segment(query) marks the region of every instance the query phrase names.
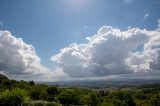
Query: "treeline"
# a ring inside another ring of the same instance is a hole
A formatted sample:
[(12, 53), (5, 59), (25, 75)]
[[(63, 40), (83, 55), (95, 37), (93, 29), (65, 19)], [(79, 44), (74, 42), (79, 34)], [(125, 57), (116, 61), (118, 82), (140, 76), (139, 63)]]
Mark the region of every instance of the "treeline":
[(119, 90), (115, 91), (109, 90), (98, 90), (79, 88), (63, 88), (55, 86), (50, 86), (42, 84), (36, 84), (32, 81), (26, 82), (27, 81), (22, 81), (10, 80), (5, 76), (4, 75), (0, 75), (0, 106), (160, 106), (160, 89), (159, 87), (155, 87), (155, 88), (151, 86), (148, 88), (143, 88), (145, 87), (135, 89), (125, 90)]

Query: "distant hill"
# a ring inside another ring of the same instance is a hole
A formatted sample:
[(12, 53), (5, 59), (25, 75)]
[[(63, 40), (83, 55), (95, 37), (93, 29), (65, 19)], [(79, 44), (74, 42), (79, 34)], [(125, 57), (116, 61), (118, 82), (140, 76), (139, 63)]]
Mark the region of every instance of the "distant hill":
[[(154, 80), (142, 79), (138, 79), (136, 80), (85, 80), (77, 81), (79, 80), (75, 81), (65, 81), (49, 82), (36, 82), (37, 84), (41, 84), (54, 85), (62, 87), (83, 87), (94, 88), (98, 88), (115, 87), (128, 87), (137, 86), (150, 85), (154, 85), (159, 84), (160, 86), (160, 80)], [(10, 80), (7, 76), (0, 74), (0, 86), (13, 86), (11, 85), (16, 84), (22, 82), (23, 82), (31, 84), (35, 82), (32, 81), (28, 81), (30, 82), (25, 81), (21, 80), (23, 81), (18, 81), (11, 79)]]
[(113, 87), (125, 87), (136, 86), (140, 86), (149, 84), (153, 85), (151, 84), (160, 84), (160, 80), (146, 80), (142, 79), (144, 80), (125, 80), (121, 81), (115, 80), (116, 81), (108, 80), (91, 80), (75, 81), (67, 81), (51, 82), (39, 82), (37, 83), (42, 83), (50, 85), (58, 85), (62, 87), (85, 87), (94, 88), (98, 88)]

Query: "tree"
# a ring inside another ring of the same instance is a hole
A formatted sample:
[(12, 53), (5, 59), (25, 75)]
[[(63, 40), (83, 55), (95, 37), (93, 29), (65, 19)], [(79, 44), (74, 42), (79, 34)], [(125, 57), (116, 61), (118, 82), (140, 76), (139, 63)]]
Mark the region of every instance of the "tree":
[(57, 95), (59, 92), (57, 87), (53, 86), (52, 87), (48, 87), (46, 90), (47, 94), (50, 95)]
[(132, 94), (127, 94), (126, 97), (126, 102), (125, 103), (129, 106), (136, 106), (136, 104), (134, 100), (131, 95)]
[(53, 86), (49, 87), (46, 89), (47, 97), (48, 102), (49, 101), (53, 101), (55, 97), (59, 92), (59, 89), (57, 87)]
[(92, 93), (90, 95), (91, 100), (90, 98), (91, 102), (90, 100), (90, 106), (97, 106), (99, 103), (99, 99), (97, 95), (98, 94)]
[(3, 106), (21, 106), (21, 105), (27, 96), (27, 92), (25, 90), (19, 89), (14, 89), (10, 91), (8, 90), (6, 90), (0, 94), (0, 105)]
[(152, 106), (160, 106), (160, 97), (157, 93), (156, 95), (153, 95), (150, 100), (150, 102)]
[(29, 85), (34, 86), (35, 85), (34, 81), (29, 81), (29, 83), (28, 81)]
[(77, 94), (74, 92), (70, 90), (66, 90), (66, 91), (61, 92), (58, 97), (59, 102), (65, 105), (71, 105), (69, 104), (76, 105), (80, 105), (80, 98), (79, 94)]

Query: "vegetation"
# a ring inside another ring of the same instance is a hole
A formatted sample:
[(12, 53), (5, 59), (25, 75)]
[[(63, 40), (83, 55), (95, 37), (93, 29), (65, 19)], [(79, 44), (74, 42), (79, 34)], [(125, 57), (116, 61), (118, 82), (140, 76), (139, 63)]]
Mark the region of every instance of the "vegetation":
[(8, 79), (5, 75), (0, 75), (0, 106), (74, 106), (72, 105), (81, 106), (160, 106), (160, 85), (158, 84), (152, 85), (147, 85), (139, 87), (128, 87), (124, 89), (125, 88), (120, 88), (116, 90), (112, 89), (97, 89), (77, 88), (63, 88), (55, 86), (50, 86), (42, 84), (36, 84), (32, 81), (28, 82), (24, 81), (17, 81)]

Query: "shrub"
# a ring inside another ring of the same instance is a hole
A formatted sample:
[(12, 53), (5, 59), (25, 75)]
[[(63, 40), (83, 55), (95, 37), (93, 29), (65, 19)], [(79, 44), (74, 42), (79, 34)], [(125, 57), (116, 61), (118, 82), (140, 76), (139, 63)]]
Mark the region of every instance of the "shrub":
[(152, 105), (153, 106), (160, 106), (160, 97), (157, 93), (156, 95), (153, 95), (150, 100), (150, 102)]
[(136, 104), (131, 94), (127, 94), (126, 96), (126, 100), (125, 101), (128, 106), (136, 106)]
[(68, 90), (67, 91), (63, 91), (63, 92), (59, 94), (58, 98), (59, 102), (65, 105), (69, 105), (70, 104), (75, 105), (79, 105), (80, 103), (80, 98), (79, 94), (76, 94), (75, 92)]
[(49, 87), (46, 89), (47, 97), (46, 99), (49, 101), (53, 101), (55, 97), (59, 92), (58, 88), (53, 86), (52, 86), (50, 87)]
[(14, 89), (12, 90), (8, 91), (10, 90), (6, 90), (0, 94), (0, 105), (3, 106), (21, 106), (21, 105), (27, 96), (27, 92), (25, 90), (19, 89)]
[(28, 102), (23, 103), (23, 105), (21, 106), (63, 106), (60, 104), (55, 102), (41, 101), (32, 101)]
[(51, 86), (53, 87), (49, 87), (46, 89), (47, 93), (48, 94), (55, 95), (59, 94), (57, 93), (59, 92), (57, 87)]

